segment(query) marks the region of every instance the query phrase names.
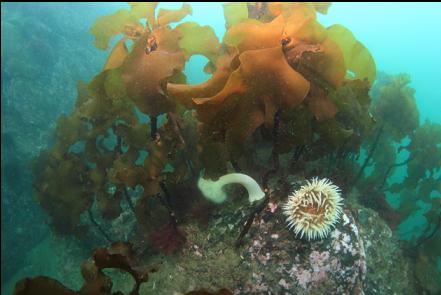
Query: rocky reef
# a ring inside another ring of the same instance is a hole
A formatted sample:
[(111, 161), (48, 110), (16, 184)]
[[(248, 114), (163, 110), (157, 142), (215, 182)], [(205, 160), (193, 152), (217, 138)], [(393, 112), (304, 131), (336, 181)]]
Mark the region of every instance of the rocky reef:
[[(412, 261), (403, 255), (396, 236), (376, 212), (349, 201), (345, 206), (341, 219), (327, 238), (310, 241), (296, 237), (288, 228), (281, 206), (287, 197), (276, 191), (259, 216), (253, 222), (243, 245), (237, 245), (236, 239), (247, 211), (251, 208), (239, 187), (231, 187), (228, 191), (233, 200), (216, 209), (208, 225), (204, 226), (195, 222), (184, 225), (182, 229), (188, 238), (179, 252), (173, 255), (144, 255), (137, 258), (145, 265), (154, 265), (157, 271), (149, 275), (149, 280), (140, 285), (139, 294), (185, 294), (193, 290), (203, 290), (214, 293), (226, 287), (232, 294), (415, 294), (416, 288), (413, 278)], [(113, 280), (113, 290), (132, 290), (134, 282), (128, 273), (107, 273)], [(81, 286), (79, 272), (74, 276), (67, 271), (67, 278), (78, 278), (69, 282), (69, 286)], [(79, 265), (82, 257), (71, 253), (70, 258), (75, 257)], [(301, 179), (290, 175), (289, 179), (300, 183)], [(71, 244), (68, 249), (79, 247)], [(16, 294), (34, 294), (17, 292)]]
[[(244, 2), (224, 4), (227, 31), (220, 41), (211, 27), (182, 21), (193, 9), (186, 3), (179, 9), (157, 9), (157, 2), (140, 3), (130, 2), (128, 8), (98, 18), (90, 30), (97, 48), (111, 51), (100, 72), (89, 82), (78, 83), (78, 96), (72, 113), (59, 116), (52, 144), (33, 160), (33, 191), (36, 199), (48, 216), (53, 233), (75, 239), (93, 254), (89, 264), (83, 265), (84, 284), (79, 290), (65, 289), (56, 281), (39, 277), (22, 281), (16, 286), (16, 295), (36, 294), (32, 290), (47, 283), (56, 285), (67, 294), (120, 294), (112, 288), (112, 281), (104, 271), (109, 268), (125, 271), (132, 279), (117, 279), (130, 294), (208, 294), (214, 292), (220, 294), (392, 294), (437, 293), (441, 287), (423, 273), (428, 269), (435, 269), (441, 232), (440, 195), (441, 125), (430, 122), (420, 123), (409, 76), (377, 74), (375, 62), (368, 49), (346, 28), (340, 25), (325, 27), (317, 20), (317, 13), (327, 13), (331, 3)], [(308, 180), (328, 178), (338, 190), (333, 202), (323, 201), (321, 192), (313, 192), (302, 205), (300, 214), (317, 217), (305, 221), (331, 219), (320, 235), (310, 234), (306, 240), (289, 230), (283, 210), (289, 195), (297, 190)], [(228, 187), (208, 199), (200, 192), (201, 183), (214, 184), (230, 173), (252, 179), (259, 197), (247, 196), (241, 187)], [(406, 243), (399, 244), (394, 229), (418, 210), (421, 202), (426, 205), (424, 230)], [(193, 55), (206, 56), (205, 72), (212, 76), (199, 85), (189, 85), (183, 70)], [(395, 209), (387, 202), (394, 192), (401, 194), (399, 206)], [(393, 173), (404, 168), (408, 174), (402, 183), (396, 183)], [(408, 151), (408, 159), (402, 159), (402, 150)], [(91, 250), (103, 242), (109, 246)], [(153, 273), (151, 266), (157, 264), (158, 271)], [(140, 266), (150, 271), (140, 273)]]

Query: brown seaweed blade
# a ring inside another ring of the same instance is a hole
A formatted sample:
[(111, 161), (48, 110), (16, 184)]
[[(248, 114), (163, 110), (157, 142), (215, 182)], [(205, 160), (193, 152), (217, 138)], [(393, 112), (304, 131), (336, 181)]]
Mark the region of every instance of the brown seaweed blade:
[(194, 107), (193, 98), (204, 97), (211, 97), (223, 89), (230, 75), (233, 70), (232, 61), (237, 55), (237, 51), (233, 50), (232, 53), (222, 55), (218, 58), (215, 71), (210, 79), (203, 83), (196, 85), (181, 84), (167, 83), (167, 94), (173, 99), (188, 108)]
[(124, 38), (119, 41), (118, 42), (112, 50), (107, 60), (103, 69), (103, 71), (110, 69), (117, 68), (123, 64), (124, 60), (127, 56), (129, 53), (127, 48), (125, 44), (125, 38)]
[(312, 84), (311, 89), (308, 95), (305, 99), (305, 103), (310, 111), (314, 114), (318, 122), (333, 118), (338, 111), (336, 106), (327, 96), (324, 90)]
[(148, 280), (148, 273), (152, 270), (147, 268), (143, 268), (135, 265), (136, 262), (135, 255), (132, 244), (125, 242), (120, 241), (113, 243), (109, 248), (99, 248), (94, 251), (93, 256), (93, 260), (98, 269), (99, 270), (107, 268), (115, 268), (123, 270), (129, 273), (133, 277), (135, 281), (135, 285), (133, 289), (130, 293), (134, 295), (138, 293), (140, 284)]
[(13, 295), (41, 295), (43, 294), (48, 295), (77, 295), (78, 293), (66, 287), (56, 280), (48, 277), (42, 276), (31, 278), (26, 278), (20, 281), (16, 284), (15, 289)]
[(112, 268), (119, 269), (128, 272), (136, 282), (130, 294), (133, 295), (139, 295), (139, 288), (142, 283), (148, 281), (148, 273), (157, 271), (155, 267), (146, 267), (136, 265), (136, 256), (131, 243), (119, 241), (106, 248), (99, 248), (95, 249), (91, 259), (84, 262), (81, 267), (81, 272), (85, 281), (80, 291), (74, 291), (66, 287), (56, 280), (48, 277), (41, 276), (33, 278), (26, 278), (18, 282), (15, 287), (13, 295), (108, 295), (114, 295), (121, 294), (120, 292), (114, 293), (110, 292), (113, 284), (111, 279), (103, 273), (102, 269)]
[(192, 15), (192, 9), (190, 5), (186, 3), (184, 3), (181, 8), (177, 10), (161, 9), (159, 10), (156, 22), (157, 26), (164, 26), (170, 23), (177, 22), (178, 22), (188, 15)]
[[(285, 108), (294, 107), (302, 102), (309, 90), (310, 83), (288, 65), (281, 47), (246, 51), (239, 56), (240, 65), (229, 77), (223, 89), (213, 96), (208, 98), (193, 98), (196, 107), (198, 120), (203, 123), (200, 130), (202, 149), (201, 155), (206, 155), (208, 151), (204, 150), (209, 146), (216, 146), (220, 149), (219, 142), (224, 142), (230, 155), (234, 159), (243, 153), (243, 145), (246, 139), (261, 125), (266, 121), (272, 122), (275, 113), (278, 108)], [(205, 165), (215, 168), (215, 166), (205, 161)], [(204, 156), (205, 160), (212, 161), (210, 157)], [(217, 139), (213, 134), (219, 134)]]
[(122, 78), (126, 85), (128, 93), (140, 110), (152, 116), (156, 116), (169, 111), (173, 107), (173, 103), (166, 98), (160, 84), (166, 79), (170, 77), (177, 71), (182, 70), (185, 62), (185, 57), (183, 52), (172, 53), (165, 51), (161, 51), (157, 50), (147, 53), (145, 47), (148, 37), (147, 33), (144, 37), (139, 40), (132, 52), (126, 59), (122, 67)]
[(346, 66), (349, 70), (353, 72), (355, 79), (368, 79), (371, 85), (374, 81), (376, 77), (376, 67), (375, 62), (372, 56), (365, 46), (357, 40), (350, 30), (341, 25), (333, 25), (327, 29), (328, 35), (333, 41), (337, 43), (342, 50)]
[(281, 47), (263, 49), (246, 51), (239, 56), (240, 63), (240, 67), (232, 73), (223, 89), (215, 95), (209, 98), (197, 98), (193, 99), (196, 105), (213, 104), (221, 104), (229, 95), (236, 94), (240, 94), (244, 97), (251, 97), (258, 99), (263, 96), (267, 95), (272, 98), (272, 102), (281, 107), (292, 107), (301, 103), (305, 97), (309, 90), (309, 82), (298, 73), (290, 67), (286, 60)]
[(249, 50), (268, 48), (279, 46), (281, 40), (284, 27), (284, 18), (280, 15), (269, 23), (265, 23), (252, 19), (246, 21), (233, 26), (226, 32), (224, 39), (224, 43), (230, 46), (235, 47), (241, 52)]
[(131, 7), (132, 13), (138, 17), (139, 18), (146, 18), (147, 22), (147, 24), (152, 30), (155, 23), (155, 11), (157, 6), (159, 2), (128, 2)]
[(328, 37), (326, 29), (316, 21), (314, 17), (295, 14), (287, 18), (284, 33), (284, 50), (289, 63), (307, 79), (318, 84), (323, 88), (334, 87), (340, 86), (344, 79), (346, 72), (346, 68), (343, 55), (338, 45)]
[(186, 22), (177, 26), (174, 31), (180, 34), (179, 47), (184, 50), (188, 58), (195, 54), (200, 54), (208, 58), (211, 63), (215, 64), (219, 55), (220, 44), (214, 31), (210, 26), (201, 26), (194, 22)]

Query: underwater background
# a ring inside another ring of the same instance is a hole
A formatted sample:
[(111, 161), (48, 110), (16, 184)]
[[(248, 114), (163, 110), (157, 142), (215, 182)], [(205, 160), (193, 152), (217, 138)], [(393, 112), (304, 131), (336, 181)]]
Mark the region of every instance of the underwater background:
[[(206, 200), (192, 200), (190, 205), (171, 198), (179, 221), (183, 220), (182, 240), (179, 232), (165, 236), (166, 229), (155, 233), (154, 228), (162, 228), (170, 209), (159, 201), (144, 205), (156, 211), (147, 218), (160, 220), (143, 229), (157, 238), (156, 252), (149, 250), (149, 244), (134, 234), (137, 214), (130, 204), (123, 204), (120, 212), (109, 212), (110, 218), (92, 217), (88, 222), (92, 229), (86, 234), (72, 231), (63, 233), (53, 227), (53, 220), (62, 220), (66, 212), (53, 213), (59, 199), (49, 200), (36, 196), (43, 185), (38, 180), (50, 163), (42, 154), (57, 144), (61, 136), (73, 136), (68, 124), (60, 129), (60, 116), (70, 114), (76, 109), (78, 93), (102, 71), (110, 52), (124, 34), (114, 34), (107, 49), (98, 49), (90, 29), (99, 18), (131, 7), (126, 3), (2, 3), (1, 8), (1, 127), (2, 173), (1, 240), (2, 294), (13, 294), (15, 284), (25, 277), (48, 276), (75, 290), (82, 287), (81, 263), (98, 247), (108, 247), (111, 241), (123, 240), (133, 242), (137, 253), (150, 265), (160, 264), (150, 280), (142, 285), (140, 294), (170, 294), (174, 284), (178, 294), (204, 288), (213, 293), (225, 287), (235, 293), (269, 294), (283, 291), (287, 294), (344, 294), (342, 288), (328, 293), (335, 285), (325, 285), (322, 275), (329, 272), (324, 255), (328, 245), (299, 246), (317, 265), (308, 272), (298, 263), (297, 271), (290, 267), (280, 270), (286, 276), (272, 277), (268, 273), (278, 273), (272, 266), (283, 266), (287, 253), (280, 254), (285, 244), (271, 247), (265, 237), (243, 241), (251, 245), (245, 252), (253, 259), (254, 250), (263, 275), (253, 271), (250, 280), (244, 273), (248, 268), (239, 268), (228, 278), (224, 275), (235, 268), (237, 256), (223, 234), (229, 234), (233, 241), (241, 231), (243, 220), (254, 208), (238, 197), (234, 203), (220, 206)], [(441, 134), (441, 90), (439, 86), (441, 35), (441, 3), (333, 3), (325, 14), (317, 12), (317, 21), (326, 27), (339, 23), (349, 29), (375, 61), (376, 79), (370, 86), (371, 106), (382, 107), (380, 98), (397, 97), (377, 113), (371, 108), (376, 120), (390, 126), (391, 142), (375, 140), (381, 129), (376, 129), (371, 133), (362, 131), (359, 157), (351, 159), (349, 173), (341, 175), (327, 167), (331, 160), (311, 159), (311, 165), (300, 164), (284, 173), (296, 189), (314, 176), (326, 177), (341, 187), (352, 213), (359, 212), (357, 217), (347, 217), (351, 224), (359, 224), (365, 247), (354, 244), (354, 252), (364, 247), (367, 263), (367, 274), (360, 270), (364, 294), (439, 294), (441, 290), (440, 198)], [(170, 24), (171, 30), (188, 21), (210, 26), (218, 40), (222, 41), (227, 31), (224, 13), (224, 3), (189, 3), (193, 12)], [(210, 58), (196, 52), (185, 63), (186, 84), (198, 85), (213, 76), (203, 71)], [(273, 239), (280, 241), (283, 237), (295, 244), (295, 236), (269, 221), (250, 228), (248, 235), (259, 237), (265, 232)], [(257, 179), (262, 167), (270, 168), (271, 148), (266, 142), (255, 156), (256, 165), (239, 163), (243, 171)], [(277, 192), (261, 216), (279, 213), (284, 193), (273, 178), (268, 187)], [(137, 277), (105, 270), (116, 287), (128, 293)], [(378, 144), (378, 148), (359, 180), (353, 193), (354, 183), (345, 184), (344, 179), (357, 173), (372, 149)], [(196, 150), (196, 124), (184, 113), (189, 123), (183, 127), (183, 138)], [(196, 189), (169, 185), (170, 194), (200, 196)], [(160, 9), (179, 10), (184, 4), (180, 3), (160, 3), (156, 9), (157, 18)], [(158, 129), (165, 128), (172, 117), (162, 112), (158, 115)], [(368, 189), (383, 181), (381, 187), (389, 186), (389, 190), (379, 193)], [(139, 122), (151, 124), (151, 119), (137, 111)], [(136, 188), (127, 193), (134, 203), (139, 201)], [(386, 205), (377, 199), (359, 196), (377, 194), (388, 201)], [(243, 196), (241, 188), (233, 187), (228, 190), (229, 194)], [(220, 237), (207, 244), (203, 233)], [(69, 146), (69, 153), (75, 154), (85, 148)], [(274, 258), (260, 258), (260, 251), (268, 251)], [(173, 174), (175, 168), (170, 164), (161, 172)], [(201, 164), (205, 169), (219, 176), (215, 168)], [(364, 260), (357, 258), (353, 264), (361, 269)], [(336, 282), (344, 279), (329, 274), (329, 280)], [(146, 151), (138, 162), (150, 156), (153, 151)], [(169, 246), (164, 240), (176, 239), (176, 245)], [(138, 134), (123, 133), (134, 141)], [(107, 146), (115, 145), (115, 140), (109, 136)], [(131, 265), (119, 268), (134, 273)], [(100, 209), (93, 206), (92, 214), (99, 215)], [(284, 157), (279, 161), (288, 163), (291, 157)], [(344, 237), (347, 229), (337, 227)], [(15, 294), (43, 294), (24, 291)], [(204, 269), (209, 263), (215, 271)], [(241, 278), (248, 284), (239, 287)], [(407, 164), (393, 166), (411, 159)], [(174, 84), (184, 84), (178, 78)], [(203, 225), (193, 226), (194, 220)], [(138, 126), (136, 132), (145, 130)], [(186, 273), (180, 277), (175, 272)]]

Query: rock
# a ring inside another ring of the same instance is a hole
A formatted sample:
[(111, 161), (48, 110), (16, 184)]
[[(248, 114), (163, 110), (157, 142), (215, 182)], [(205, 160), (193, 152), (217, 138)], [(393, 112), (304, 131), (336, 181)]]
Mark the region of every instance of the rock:
[(359, 216), (360, 224), (360, 236), (363, 241), (365, 248), (367, 265), (368, 269), (365, 282), (365, 286), (366, 294), (417, 294), (413, 272), (413, 267), (410, 259), (404, 256), (397, 237), (376, 211), (354, 204), (354, 211)]
[[(193, 289), (204, 288), (213, 291), (223, 288), (228, 288), (236, 294), (363, 294), (363, 283), (366, 273), (366, 261), (363, 243), (359, 236), (358, 227), (349, 211), (345, 210), (339, 223), (327, 238), (310, 242), (298, 238), (287, 228), (280, 204), (271, 201), (264, 211), (255, 220), (245, 240), (245, 245), (238, 249), (234, 249), (234, 243), (241, 226), (242, 214), (237, 213), (250, 209), (231, 204), (220, 210), (223, 214), (204, 232), (193, 226), (186, 226), (188, 241), (182, 252), (165, 263), (164, 270), (152, 275), (144, 290), (155, 288), (159, 294), (182, 294), (188, 291), (189, 283)], [(173, 283), (168, 283), (164, 272), (173, 277)], [(232, 229), (231, 224), (237, 225)]]
[[(208, 226), (202, 226), (195, 222), (181, 225), (187, 236), (187, 241), (182, 250), (170, 256), (156, 255), (147, 255), (140, 257), (143, 264), (150, 265), (159, 264), (159, 271), (149, 275), (149, 281), (141, 285), (139, 294), (184, 294), (189, 291), (203, 289), (213, 292), (226, 288), (237, 294), (407, 294), (416, 294), (411, 265), (400, 250), (398, 241), (388, 226), (375, 211), (363, 207), (346, 199), (343, 214), (336, 226), (326, 238), (309, 242), (299, 238), (286, 227), (286, 218), (281, 209), (281, 195), (271, 200), (255, 220), (244, 240), (243, 246), (237, 249), (234, 245), (246, 216), (252, 209), (246, 196), (234, 198), (235, 202), (229, 202), (219, 206)], [(56, 244), (67, 254), (56, 258), (57, 265), (79, 265), (84, 258), (74, 244), (62, 240)], [(116, 272), (110, 274), (114, 280), (114, 290), (131, 290), (133, 283), (126, 275)], [(73, 282), (62, 279), (61, 282), (71, 286)]]
[(256, 221), (250, 232), (250, 245), (246, 247), (244, 256), (249, 270), (252, 274), (250, 279), (234, 289), (235, 294), (258, 294), (263, 292), (271, 294), (325, 294), (363, 294), (363, 283), (366, 273), (366, 260), (363, 242), (360, 238), (358, 228), (350, 212), (345, 210), (340, 221), (328, 237), (320, 240), (308, 241), (300, 239), (286, 227), (285, 218), (281, 211), (280, 206), (274, 211), (274, 205), (270, 203), (267, 210)]
[(345, 201), (346, 210), (335, 228), (327, 238), (310, 242), (300, 239), (286, 227), (285, 216), (282, 212), (278, 197), (270, 201), (266, 208), (255, 220), (240, 249), (235, 249), (234, 244), (242, 225), (245, 213), (251, 210), (245, 197), (241, 203), (238, 197), (239, 203), (224, 203), (208, 227), (203, 230), (195, 224), (183, 227), (189, 239), (182, 252), (173, 257), (167, 257), (161, 269), (156, 273), (151, 275), (151, 280), (142, 287), (146, 294), (154, 289), (157, 294), (183, 294), (192, 289), (204, 288), (213, 292), (223, 288), (227, 288), (237, 294), (416, 294), (409, 261), (401, 253), (397, 240), (387, 225), (375, 211), (365, 208), (355, 203)]

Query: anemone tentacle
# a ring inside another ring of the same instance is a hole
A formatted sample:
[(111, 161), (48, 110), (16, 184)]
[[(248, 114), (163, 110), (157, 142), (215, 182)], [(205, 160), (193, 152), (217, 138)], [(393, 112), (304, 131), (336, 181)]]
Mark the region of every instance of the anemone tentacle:
[(288, 201), (283, 207), (284, 213), (287, 217), (288, 228), (293, 230), (296, 235), (300, 235), (300, 239), (304, 237), (308, 240), (326, 237), (331, 231), (331, 228), (336, 224), (339, 219), (342, 212), (342, 200), (339, 188), (328, 179), (322, 179), (314, 178), (288, 197)]

